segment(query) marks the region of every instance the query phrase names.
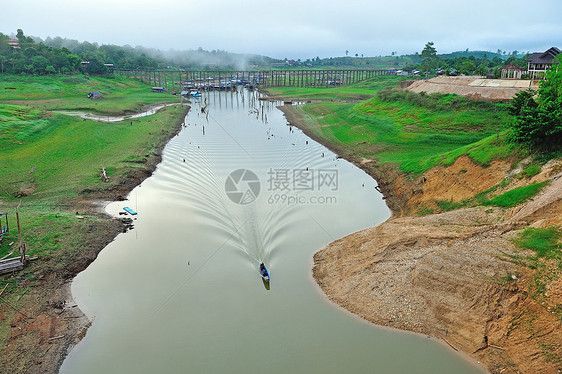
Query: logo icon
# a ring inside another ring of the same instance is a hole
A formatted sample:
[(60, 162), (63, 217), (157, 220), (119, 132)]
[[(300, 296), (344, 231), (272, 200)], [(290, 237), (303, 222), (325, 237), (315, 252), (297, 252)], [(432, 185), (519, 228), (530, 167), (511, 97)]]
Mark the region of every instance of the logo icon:
[(259, 194), (261, 186), (258, 176), (252, 171), (248, 169), (237, 169), (229, 174), (225, 183), (225, 191), (230, 200), (237, 204), (244, 205), (249, 204), (255, 201)]

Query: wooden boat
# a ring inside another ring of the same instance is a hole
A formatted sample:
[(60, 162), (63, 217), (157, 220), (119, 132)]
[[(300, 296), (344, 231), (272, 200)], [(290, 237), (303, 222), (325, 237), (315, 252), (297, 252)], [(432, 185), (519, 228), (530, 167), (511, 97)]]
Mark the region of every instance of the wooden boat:
[(260, 263), (259, 268), (260, 275), (261, 275), (264, 282), (269, 282), (270, 280), (269, 272), (263, 263)]
[(137, 212), (136, 212), (130, 208), (129, 207), (125, 207), (122, 209), (132, 215), (137, 215)]

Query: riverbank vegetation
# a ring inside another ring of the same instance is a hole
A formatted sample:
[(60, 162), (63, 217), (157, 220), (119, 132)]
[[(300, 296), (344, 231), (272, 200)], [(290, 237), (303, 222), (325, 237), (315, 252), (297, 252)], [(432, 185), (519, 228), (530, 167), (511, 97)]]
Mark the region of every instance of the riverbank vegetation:
[[(27, 246), (26, 254), (34, 259), (23, 271), (0, 276), (0, 289), (5, 308), (0, 310), (0, 366), (20, 371), (48, 348), (34, 329), (31, 322), (44, 315), (57, 315), (52, 311), (64, 306), (64, 294), (62, 284), (86, 267), (96, 256), (98, 252), (124, 228), (120, 221), (110, 220), (98, 213), (94, 201), (120, 199), (150, 174), (159, 161), (160, 149), (179, 129), (188, 109), (173, 95), (150, 92), (151, 87), (140, 82), (124, 78), (100, 77), (87, 79), (82, 76), (58, 76), (40, 77), (4, 75), (0, 85), (0, 182), (0, 212), (9, 213), (10, 230), (0, 245), (0, 258), (8, 255), (19, 256), (16, 218), (16, 206), (19, 214), (23, 241)], [(153, 115), (108, 123), (73, 117), (55, 112), (59, 110), (76, 110), (106, 116), (127, 114), (168, 102), (176, 104), (161, 110)], [(53, 355), (63, 354), (73, 338), (71, 334), (56, 341), (56, 348), (50, 349)], [(47, 366), (47, 372), (55, 372), (62, 356), (53, 358)], [(11, 326), (17, 325), (29, 331), (20, 339)], [(91, 100), (85, 96), (92, 91), (102, 92), (104, 98)], [(21, 346), (27, 346), (25, 355), (15, 360)], [(68, 321), (58, 320), (57, 326), (71, 325)]]
[(532, 90), (520, 92), (512, 101), (509, 110), (514, 117), (510, 124), (510, 133), (509, 137), (512, 142), (524, 144), (525, 146), (555, 155), (560, 155), (562, 151), (562, 70), (559, 66), (562, 60), (558, 55), (554, 61), (553, 67), (547, 70), (545, 80), (541, 81), (536, 93)]
[[(476, 101), (455, 95), (419, 94), (393, 89), (400, 80), (396, 77), (379, 77), (361, 84), (371, 98), (360, 102), (343, 102), (339, 100), (347, 93), (341, 89), (306, 89), (274, 88), (267, 91), (274, 97), (281, 98), (325, 100), (294, 108), (307, 122), (307, 129), (316, 135), (353, 154), (356, 159), (376, 160), (381, 163), (393, 163), (403, 172), (418, 175), (436, 165), (450, 165), (461, 155), (468, 155), (476, 162), (486, 166), (493, 158), (504, 158), (512, 153), (505, 138), (509, 116), (506, 104)], [(346, 97), (358, 99), (363, 97), (350, 94)], [(346, 92), (352, 92), (353, 88), (348, 88)]]
[[(58, 75), (54, 76), (4, 75), (0, 81), (0, 104), (9, 104), (49, 111), (81, 111), (108, 116), (114, 116), (125, 115), (139, 112), (159, 103), (167, 103), (182, 102), (181, 97), (172, 96), (164, 93), (151, 93), (150, 86), (135, 80), (120, 76), (94, 77), (86, 77), (81, 75), (67, 76)], [(98, 92), (104, 97), (101, 99), (91, 99), (87, 97), (90, 92)]]
[(407, 79), (404, 77), (390, 75), (367, 80), (349, 85), (340, 85), (321, 87), (293, 87), (289, 86), (281, 87), (268, 87), (267, 90), (270, 99), (276, 99), (286, 101), (296, 101), (300, 102), (317, 101), (356, 102), (363, 101), (373, 97), (379, 91), (386, 88), (394, 87), (401, 82)]
[[(170, 137), (178, 120), (186, 110), (175, 96), (150, 92), (150, 87), (142, 83), (124, 78), (92, 78), (55, 76), (51, 77), (7, 76), (0, 84), (0, 89), (10, 88), (0, 101), (0, 171), (0, 183), (3, 187), (1, 201), (4, 209), (21, 201), (24, 211), (28, 201), (34, 205), (56, 207), (66, 199), (78, 196), (82, 191), (102, 189), (112, 184), (100, 180), (99, 175), (103, 167), (110, 179), (120, 180), (135, 168), (141, 168), (161, 144), (163, 138)], [(96, 113), (101, 116), (123, 115), (165, 102), (178, 104), (164, 109), (155, 115), (136, 118), (110, 123), (87, 120), (58, 113), (54, 110), (77, 110)], [(91, 100), (86, 97), (86, 93), (94, 88), (106, 94), (103, 99)]]

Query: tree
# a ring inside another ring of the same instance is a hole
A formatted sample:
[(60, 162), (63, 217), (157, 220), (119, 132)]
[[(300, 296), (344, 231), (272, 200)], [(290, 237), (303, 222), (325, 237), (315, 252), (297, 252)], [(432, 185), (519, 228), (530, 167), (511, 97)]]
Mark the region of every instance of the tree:
[(476, 70), (476, 66), (474, 62), (469, 60), (465, 60), (467, 61), (463, 61), (460, 66), (460, 73), (466, 75), (470, 75)]
[(510, 124), (511, 130), (509, 136), (509, 140), (516, 143), (520, 143), (535, 149), (542, 151), (559, 151), (562, 147), (562, 77), (561, 56), (559, 55), (554, 61), (552, 67), (547, 70), (544, 80), (539, 83), (536, 100), (534, 97), (534, 91), (530, 90), (524, 91), (517, 94), (510, 104), (509, 111), (515, 117)]
[(30, 37), (26, 37), (22, 29), (18, 29), (17, 32), (16, 36), (20, 43), (21, 44), (29, 43), (33, 43), (34, 42), (32, 38)]
[(422, 58), (423, 62), (423, 69), (428, 70), (437, 67), (438, 63), (437, 51), (436, 50), (433, 42), (430, 42), (426, 43), (424, 48), (421, 53), (420, 57)]
[(421, 53), (421, 58), (424, 59), (430, 59), (436, 57), (437, 53), (436, 49), (433, 42), (429, 42), (427, 43), (426, 43), (424, 48)]
[(0, 54), (0, 62), (1, 68), (0, 73), (4, 74), (4, 65), (6, 61), (7, 63), (7, 58), (5, 56), (1, 56)]
[(107, 73), (107, 67), (105, 66), (103, 62), (96, 54), (93, 53), (86, 56), (89, 62), (86, 68), (86, 71), (90, 74), (102, 74)]
[(35, 56), (31, 58), (31, 60), (32, 70), (34, 74), (44, 74), (46, 69), (48, 65), (49, 67), (49, 60), (42, 56)]

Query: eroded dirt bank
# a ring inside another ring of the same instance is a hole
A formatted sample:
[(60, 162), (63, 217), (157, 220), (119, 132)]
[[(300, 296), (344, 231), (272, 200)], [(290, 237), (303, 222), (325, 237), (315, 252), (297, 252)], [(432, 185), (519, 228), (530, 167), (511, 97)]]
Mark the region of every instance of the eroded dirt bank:
[[(551, 180), (550, 184), (536, 198), (524, 205), (507, 210), (498, 208), (476, 207), (420, 217), (393, 218), (379, 226), (356, 233), (332, 243), (314, 256), (314, 278), (331, 300), (369, 321), (379, 324), (413, 331), (441, 338), (453, 346), (481, 362), (493, 373), (558, 373), (562, 368), (562, 329), (560, 317), (553, 312), (562, 299), (561, 281), (553, 278), (546, 286), (548, 299), (541, 302), (531, 297), (532, 269), (515, 264), (514, 258), (533, 255), (516, 248), (511, 240), (521, 228), (528, 226), (545, 227), (562, 224), (562, 174), (560, 170), (562, 162), (550, 164), (535, 180)], [(442, 196), (442, 184), (450, 185), (446, 176), (456, 165), (441, 171), (445, 177), (441, 183), (422, 186), (423, 190), (411, 196), (406, 205), (419, 203), (421, 195), (427, 195), (425, 200), (428, 204), (432, 197)], [(462, 183), (458, 181), (450, 193), (453, 200), (462, 198), (466, 191), (457, 191)], [(465, 174), (482, 172), (478, 166), (472, 165)], [(473, 193), (474, 183), (467, 183), (466, 189)], [(481, 191), (490, 182), (482, 180)], [(463, 160), (465, 168), (469, 161)]]
[[(562, 301), (562, 282), (559, 276), (545, 281), (545, 298), (532, 297), (537, 273), (527, 266), (520, 265), (518, 259), (532, 257), (534, 253), (516, 248), (512, 240), (525, 227), (562, 227), (562, 159), (545, 164), (542, 172), (530, 179), (521, 178), (519, 169), (512, 170), (511, 161), (497, 161), (486, 167), (477, 166), (467, 157), (462, 157), (449, 167), (435, 167), (416, 180), (407, 178), (388, 166), (381, 166), (369, 160), (360, 160), (352, 153), (315, 135), (291, 107), (281, 107), (289, 122), (362, 168), (377, 180), (393, 213), (393, 217), (381, 225), (355, 233), (332, 243), (314, 255), (313, 276), (327, 296), (337, 304), (373, 323), (421, 333), (437, 337), (480, 362), (492, 373), (562, 373), (562, 332), (561, 317), (554, 311)], [(510, 182), (496, 191), (496, 195), (515, 187), (548, 180), (550, 184), (531, 201), (510, 209), (494, 208), (481, 206), (422, 216), (416, 215), (423, 209), (439, 211), (436, 201), (460, 202), (504, 181)]]
[[(70, 292), (70, 284), (73, 278), (95, 260), (100, 251), (104, 248), (120, 233), (127, 229), (127, 224), (122, 221), (108, 216), (103, 212), (103, 201), (122, 200), (134, 188), (151, 175), (161, 160), (162, 151), (167, 142), (180, 131), (189, 107), (185, 107), (175, 124), (163, 133), (155, 151), (145, 155), (143, 166), (132, 168), (120, 180), (110, 179), (105, 189), (84, 191), (81, 197), (64, 203), (73, 207), (71, 212), (85, 218), (79, 220), (76, 230), (80, 230), (85, 239), (80, 246), (69, 251), (60, 250), (35, 262), (6, 280), (18, 282), (19, 287), (26, 291), (19, 297), (17, 309), (4, 304), (0, 310), (0, 319), (9, 321), (8, 330), (0, 332), (8, 335), (8, 343), (0, 352), (0, 373), (56, 373), (71, 348), (82, 339), (91, 323), (73, 302)], [(27, 278), (32, 274), (33, 278)]]

